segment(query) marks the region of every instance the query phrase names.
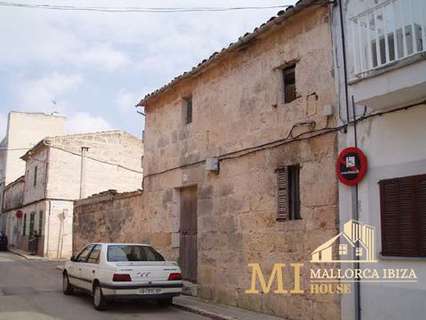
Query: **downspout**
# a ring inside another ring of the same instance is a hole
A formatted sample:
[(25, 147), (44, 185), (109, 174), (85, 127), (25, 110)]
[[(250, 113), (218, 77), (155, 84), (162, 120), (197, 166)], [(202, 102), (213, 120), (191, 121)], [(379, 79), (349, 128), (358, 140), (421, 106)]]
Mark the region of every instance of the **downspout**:
[(50, 227), (51, 209), (51, 200), (48, 200), (48, 212), (47, 223), (46, 240), (46, 256), (49, 257), (49, 251), (50, 233)]
[(90, 149), (87, 147), (83, 147), (85, 146), (81, 147), (81, 166), (80, 185), (80, 194), (79, 199), (85, 198), (86, 194), (86, 152)]
[[(43, 219), (42, 220), (45, 225), (48, 224), (42, 229), (46, 230), (45, 237), (45, 244), (44, 248), (46, 248), (45, 252), (45, 256), (48, 256), (49, 241), (50, 221), (51, 206), (51, 202), (52, 201), (48, 200), (48, 212), (46, 210), (45, 218)], [(44, 143), (47, 147), (47, 158), (46, 165), (45, 182), (44, 199), (48, 199), (48, 189), (49, 177), (49, 173), (50, 165), (49, 167), (50, 159), (50, 147), (49, 145), (45, 140)]]
[[(348, 126), (350, 122), (349, 107), (349, 99), (348, 76), (347, 64), (346, 51), (346, 41), (344, 24), (344, 20), (343, 7), (342, 0), (338, 0), (339, 11), (340, 19), (340, 26), (342, 49), (342, 59), (343, 65), (344, 85), (345, 98), (346, 112), (346, 116), (347, 126)], [(361, 320), (361, 291), (360, 282), (356, 281), (354, 284), (355, 306), (355, 320)], [(358, 222), (359, 217), (358, 204), (358, 186), (357, 184), (353, 190), (352, 197), (353, 201), (352, 206), (352, 218)], [(354, 98), (352, 95), (352, 108), (354, 124), (354, 139), (355, 147), (357, 147), (357, 133), (356, 122), (355, 107)], [(354, 257), (357, 261), (354, 265), (355, 269), (359, 269), (359, 257)], [(347, 132), (347, 127), (346, 128), (345, 133)]]

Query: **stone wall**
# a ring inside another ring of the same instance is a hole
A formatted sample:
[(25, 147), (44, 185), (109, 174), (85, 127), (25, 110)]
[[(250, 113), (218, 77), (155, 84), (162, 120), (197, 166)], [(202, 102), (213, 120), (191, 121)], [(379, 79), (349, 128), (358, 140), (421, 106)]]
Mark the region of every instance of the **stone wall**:
[(122, 236), (125, 231), (123, 227), (128, 221), (133, 219), (136, 214), (141, 214), (140, 206), (141, 192), (136, 192), (120, 194), (114, 190), (110, 190), (81, 200), (75, 201), (74, 206), (73, 233), (74, 237), (73, 244), (73, 252), (76, 253), (83, 247), (89, 243), (94, 242), (111, 242), (130, 241)]

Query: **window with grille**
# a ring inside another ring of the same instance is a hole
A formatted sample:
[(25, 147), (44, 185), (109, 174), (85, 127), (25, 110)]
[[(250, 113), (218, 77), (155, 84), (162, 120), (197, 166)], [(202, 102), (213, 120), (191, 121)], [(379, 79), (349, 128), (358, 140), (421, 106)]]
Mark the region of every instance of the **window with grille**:
[(289, 103), (293, 101), (297, 98), (296, 95), (296, 76), (295, 71), (296, 65), (294, 64), (283, 69), (283, 73), (284, 91), (284, 103)]
[(382, 255), (387, 256), (416, 257), (426, 257), (426, 175), (421, 175), (390, 179), (380, 181), (381, 221), (381, 227)]
[(280, 168), (277, 171), (277, 178), (278, 192), (277, 197), (278, 201), (277, 206), (277, 221), (294, 220), (301, 219), (300, 208), (300, 165), (293, 165)]

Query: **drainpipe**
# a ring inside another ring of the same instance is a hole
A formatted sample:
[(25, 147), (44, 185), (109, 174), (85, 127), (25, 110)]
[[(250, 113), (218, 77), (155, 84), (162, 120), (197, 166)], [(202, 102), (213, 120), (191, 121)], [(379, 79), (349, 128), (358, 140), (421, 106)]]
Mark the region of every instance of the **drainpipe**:
[[(345, 99), (346, 113), (347, 125), (348, 127), (350, 122), (349, 107), (349, 99), (348, 76), (347, 64), (346, 51), (346, 41), (344, 24), (344, 20), (343, 7), (342, 0), (338, 0), (339, 11), (340, 19), (341, 43), (342, 47), (342, 56), (344, 79), (344, 87)], [(361, 291), (360, 282), (358, 281), (354, 283), (355, 307), (355, 320), (361, 320)], [(358, 195), (358, 184), (351, 190), (352, 206), (352, 218), (357, 221), (359, 220)], [(358, 144), (357, 141), (357, 134), (356, 119), (354, 98), (352, 95), (352, 107), (354, 126), (353, 124), (354, 132), (354, 142), (356, 148)], [(359, 257), (356, 256), (354, 259), (358, 261), (354, 263), (354, 268), (357, 269), (359, 268)], [(346, 128), (345, 133), (348, 132)]]
[(50, 227), (51, 209), (51, 202), (49, 199), (48, 204), (48, 209), (47, 222), (46, 239), (46, 247), (45, 245), (46, 251), (46, 255), (48, 258), (49, 254), (49, 250), (50, 234)]
[(83, 147), (85, 146), (81, 147), (81, 167), (80, 186), (80, 194), (79, 199), (85, 198), (86, 194), (86, 154), (89, 149), (88, 147)]
[[(355, 310), (356, 320), (361, 320), (361, 285), (358, 280), (355, 284), (355, 305), (356, 309)], [(353, 217), (354, 220), (359, 221), (359, 207), (358, 203), (359, 197), (359, 192), (358, 183), (352, 189), (352, 195), (353, 203), (352, 207)], [(353, 117), (354, 143), (355, 147), (358, 147), (357, 132), (357, 122), (355, 110), (355, 102), (353, 94), (352, 97), (352, 109)], [(359, 256), (355, 255), (355, 259), (356, 261), (354, 265), (355, 269), (359, 269), (360, 265), (359, 260)]]

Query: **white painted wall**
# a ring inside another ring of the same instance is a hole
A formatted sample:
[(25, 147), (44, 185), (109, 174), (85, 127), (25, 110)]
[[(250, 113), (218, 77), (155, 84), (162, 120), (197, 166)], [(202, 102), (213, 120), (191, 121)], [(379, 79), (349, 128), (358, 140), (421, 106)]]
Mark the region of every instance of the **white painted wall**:
[[(421, 174), (426, 174), (426, 111), (426, 105), (422, 105), (414, 109), (386, 115), (363, 122), (358, 125), (358, 132), (359, 146), (367, 155), (369, 162), (369, 170), (366, 177), (359, 186), (359, 197), (360, 221), (374, 226), (376, 230), (376, 255), (379, 261), (373, 267), (378, 268), (414, 268), (419, 279), (417, 284), (401, 284), (397, 283), (387, 284), (361, 284), (361, 297), (362, 319), (399, 319), (423, 319), (426, 312), (426, 259), (409, 259), (405, 258), (391, 259), (380, 256), (381, 248), (380, 206), (379, 186), (378, 182), (384, 179)], [(341, 185), (339, 189), (340, 199), (340, 219), (342, 224), (351, 218), (351, 188)], [(342, 296), (344, 308), (343, 319), (353, 319), (351, 312), (354, 296)], [(353, 135), (340, 136), (341, 148), (348, 145), (352, 145)]]
[(19, 158), (26, 152), (26, 151), (37, 143), (42, 139), (48, 136), (64, 135), (65, 117), (55, 116), (39, 113), (10, 112), (8, 119), (7, 142), (8, 149), (21, 149), (19, 150), (10, 150), (7, 152), (5, 168), (5, 179), (6, 185), (24, 174), (25, 166), (25, 162)]
[[(426, 259), (389, 259), (380, 256), (381, 248), (379, 181), (383, 179), (426, 173), (426, 105), (420, 105), (411, 109), (364, 120), (358, 124), (358, 145), (368, 156), (369, 168), (366, 176), (359, 186), (359, 198), (360, 222), (373, 225), (376, 229), (376, 253), (379, 262), (373, 266), (379, 268), (415, 268), (419, 280), (417, 284), (377, 284), (361, 283), (361, 320), (399, 320), (424, 319), (426, 312)], [(385, 68), (349, 85), (349, 97), (354, 96), (356, 103), (356, 112), (360, 117), (363, 112), (370, 113), (392, 109), (407, 105), (420, 98), (426, 99), (426, 91), (418, 90), (418, 85), (426, 82), (426, 74), (423, 70), (425, 65), (424, 59), (418, 58), (407, 60), (398, 65)], [(341, 119), (346, 119), (343, 74), (342, 47), (338, 6), (333, 10), (333, 38), (335, 49), (335, 67), (336, 84), (341, 108)], [(349, 0), (343, 1), (345, 23), (349, 78), (353, 80), (352, 45), (350, 31), (347, 26), (348, 19), (384, 0)], [(339, 209), (341, 229), (344, 223), (352, 217), (352, 188), (339, 184)], [(343, 320), (355, 320), (355, 296), (351, 294), (341, 296)], [(339, 150), (354, 145), (353, 129), (351, 125), (347, 134), (339, 132)]]

